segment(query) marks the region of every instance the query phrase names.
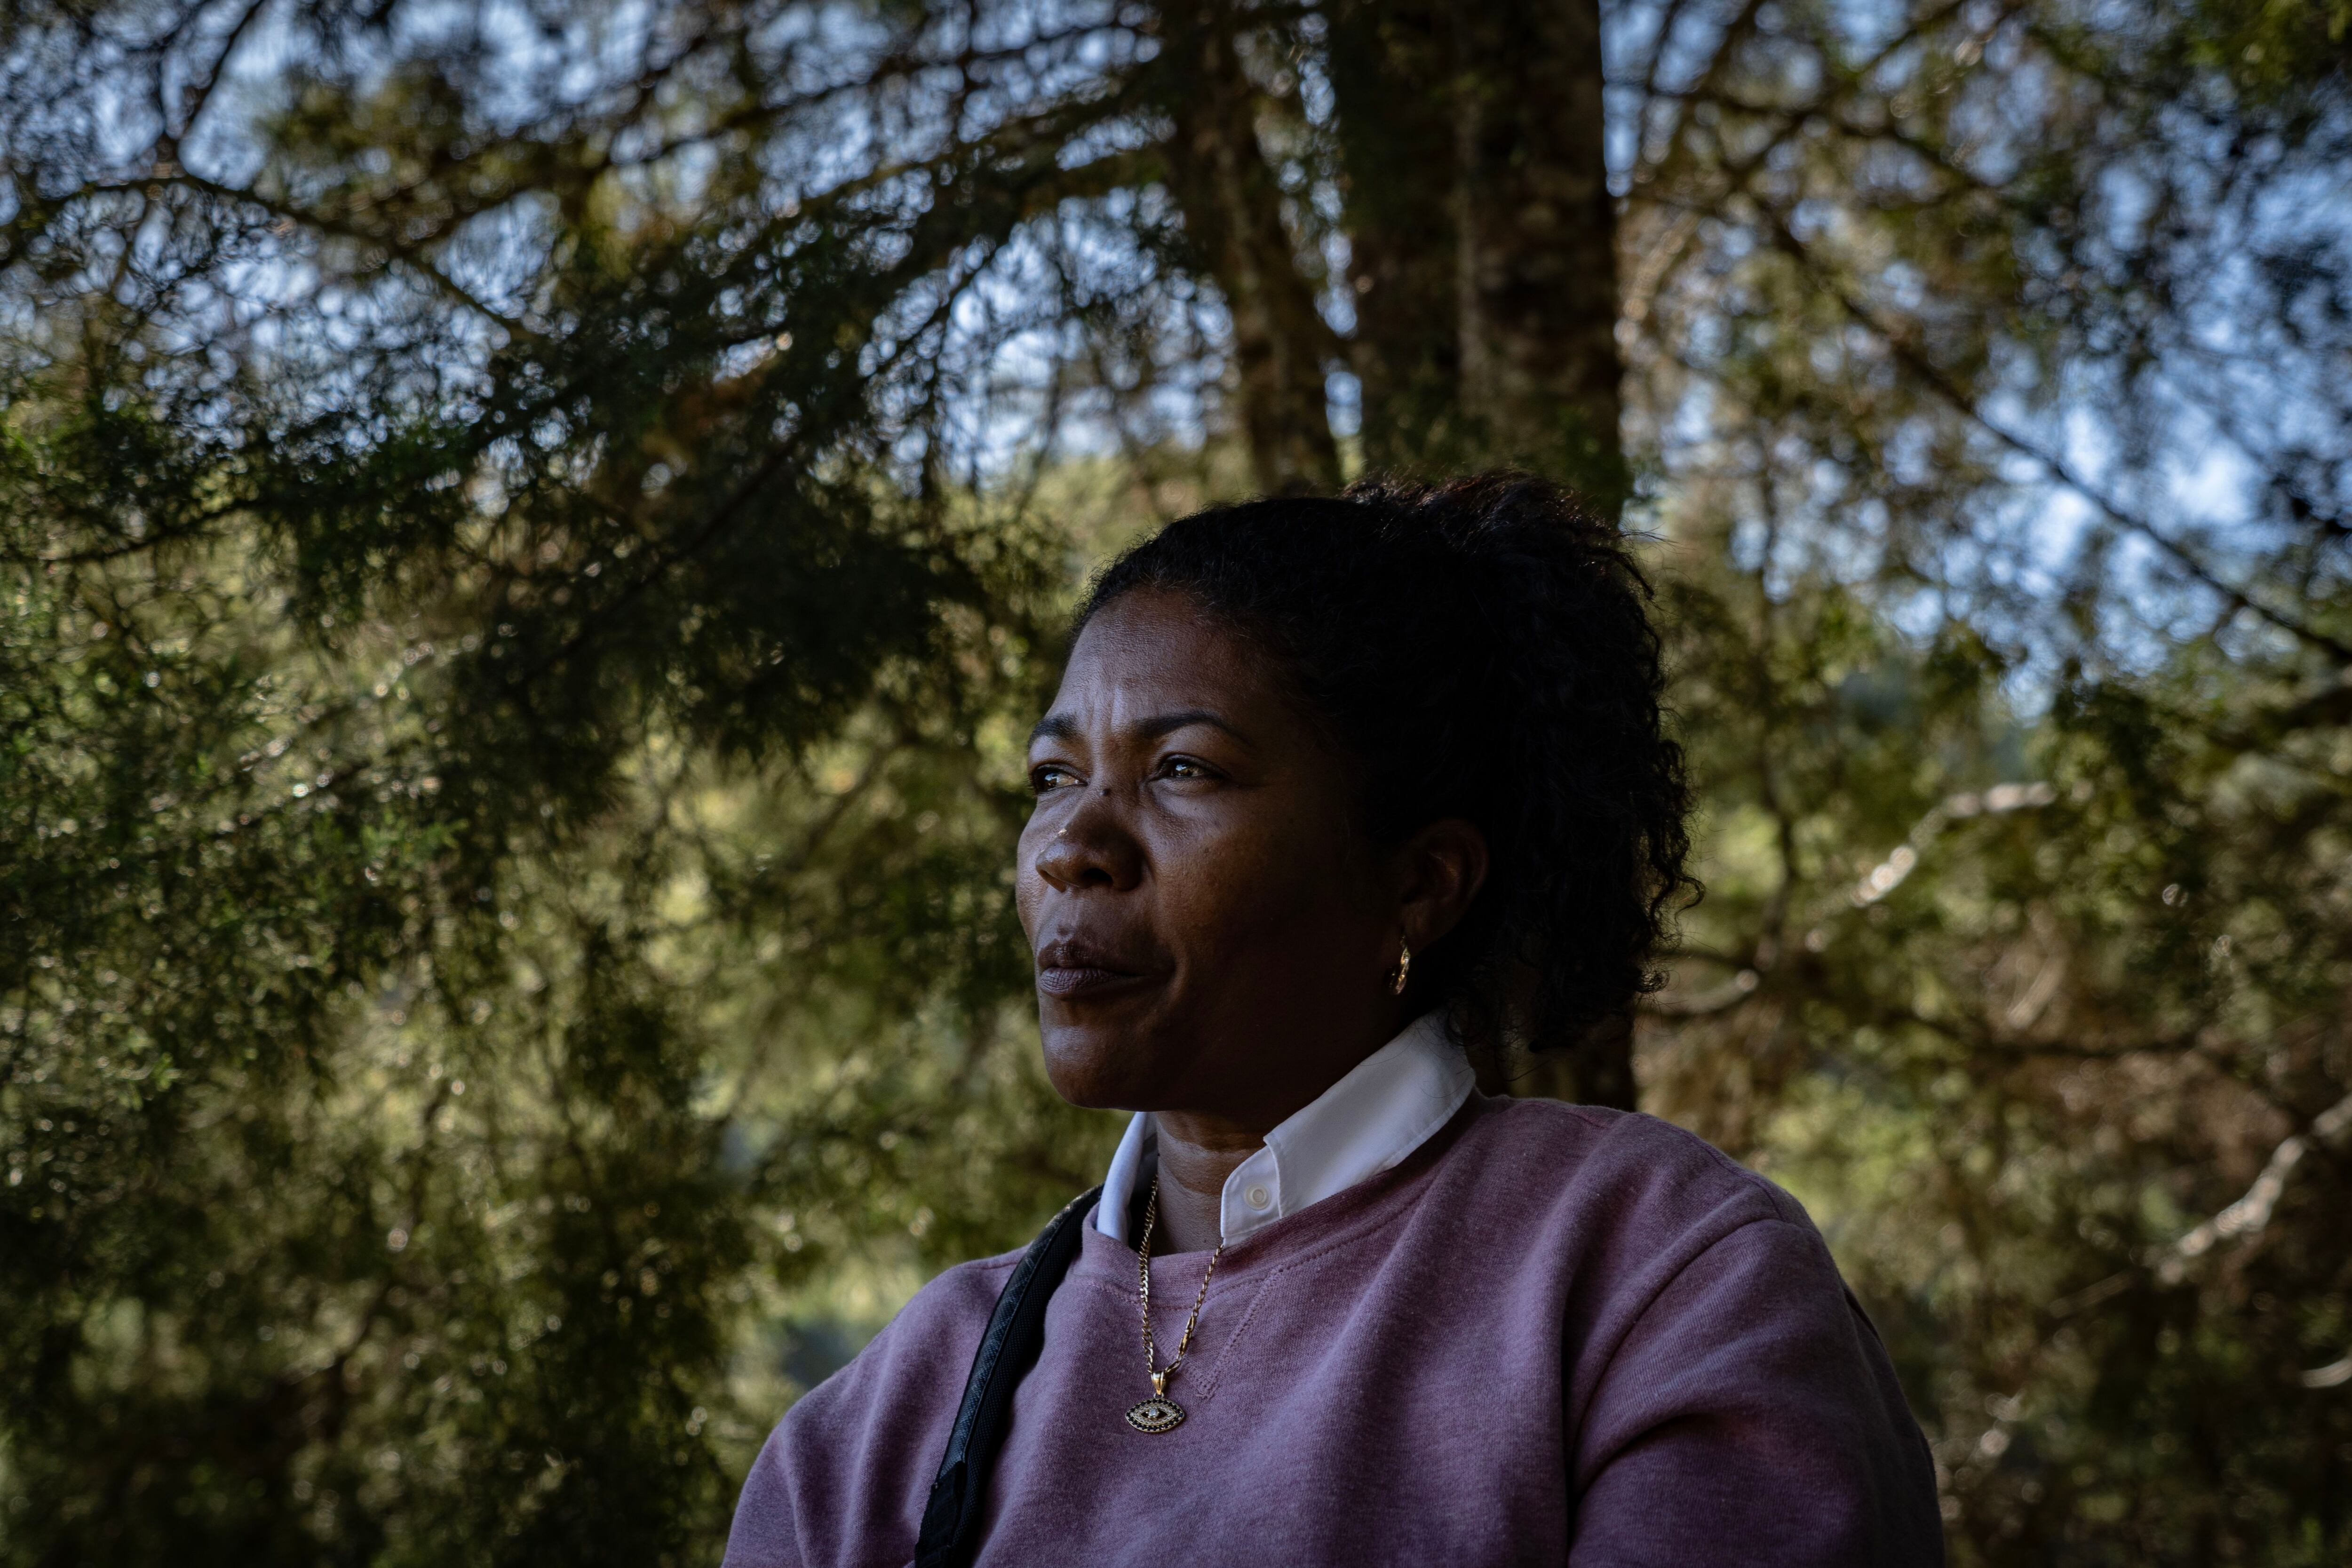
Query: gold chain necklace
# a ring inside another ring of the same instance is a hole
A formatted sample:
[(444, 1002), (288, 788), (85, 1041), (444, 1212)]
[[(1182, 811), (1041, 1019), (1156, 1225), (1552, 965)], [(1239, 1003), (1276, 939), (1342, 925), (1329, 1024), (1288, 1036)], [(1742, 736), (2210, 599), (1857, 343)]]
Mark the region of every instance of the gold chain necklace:
[(1155, 1176), (1148, 1203), (1139, 1248), (1139, 1302), (1142, 1343), (1146, 1358), (1146, 1370), (1153, 1386), (1153, 1394), (1126, 1411), (1126, 1421), (1138, 1432), (1155, 1435), (1171, 1430), (1186, 1418), (1186, 1411), (1166, 1394), (1167, 1383), (1185, 1359), (1210, 1280), (1225, 1242), (1221, 1238), (1210, 1259), (1173, 1358), (1164, 1369), (1156, 1368), (1157, 1355), (1150, 1323), (1150, 1240), (1156, 1219), (1158, 1184)]

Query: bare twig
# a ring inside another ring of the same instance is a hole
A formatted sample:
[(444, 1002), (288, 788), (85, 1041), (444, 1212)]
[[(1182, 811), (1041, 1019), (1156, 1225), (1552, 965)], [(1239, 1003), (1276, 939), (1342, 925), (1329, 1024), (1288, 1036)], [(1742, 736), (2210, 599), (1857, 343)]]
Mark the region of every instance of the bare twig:
[(2187, 1263), (2203, 1255), (2223, 1241), (2257, 1237), (2267, 1226), (2291, 1174), (2315, 1145), (2328, 1145), (2352, 1127), (2352, 1095), (2348, 1095), (2315, 1119), (2306, 1129), (2281, 1141), (2252, 1186), (2240, 1198), (2182, 1237), (2163, 1255), (2157, 1266), (2157, 1277), (2165, 1283), (2178, 1283), (2185, 1275)]
[(1780, 248), (1821, 284), (1850, 319), (1885, 343), (1897, 363), (1958, 415), (2002, 446), (2036, 464), (2059, 483), (2080, 496), (2112, 522), (2158, 548), (2200, 585), (2284, 632), (2332, 656), (2340, 664), (2352, 665), (2352, 646), (2252, 597), (2249, 590), (2226, 580), (2185, 544), (2122, 505), (2062, 458), (1992, 420), (1917, 347), (1903, 327), (1886, 322), (1846, 288), (1796, 234), (1786, 215), (1760, 200), (1758, 204)]

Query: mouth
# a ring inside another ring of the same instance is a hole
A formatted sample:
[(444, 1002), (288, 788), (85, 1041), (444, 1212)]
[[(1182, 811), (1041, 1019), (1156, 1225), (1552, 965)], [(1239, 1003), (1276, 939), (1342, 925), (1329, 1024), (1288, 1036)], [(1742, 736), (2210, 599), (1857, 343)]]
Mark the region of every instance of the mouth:
[(1036, 952), (1036, 986), (1041, 994), (1063, 999), (1092, 996), (1136, 984), (1147, 979), (1145, 973), (1092, 945), (1076, 941), (1058, 941), (1047, 944)]

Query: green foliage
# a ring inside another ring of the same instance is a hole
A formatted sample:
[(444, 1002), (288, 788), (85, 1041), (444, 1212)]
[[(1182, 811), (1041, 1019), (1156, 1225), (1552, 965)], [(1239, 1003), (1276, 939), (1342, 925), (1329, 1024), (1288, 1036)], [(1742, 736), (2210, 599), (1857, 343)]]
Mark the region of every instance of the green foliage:
[[(877, 374), (859, 358), (896, 264), (810, 220), (766, 235), (582, 225), (543, 257), (536, 297), (561, 331), (487, 338), (390, 284), (366, 294), (362, 351), (343, 356), (316, 322), (233, 353), (186, 332), (193, 279), (215, 288), (243, 212), (180, 191), (173, 247), (130, 257), (135, 308), (77, 290), (111, 235), (21, 212), (16, 243), (77, 309), (16, 339), (2, 515), (12, 604), (0, 660), (6, 721), (5, 1210), (0, 1213), (8, 1550), (91, 1561), (681, 1561), (707, 1557), (752, 1442), (782, 1396), (770, 1355), (745, 1348), (824, 1273), (893, 1271), (1006, 1242), (1079, 1181), (1103, 1135), (1091, 1120), (1053, 1114), (1003, 1009), (1026, 984), (1001, 859), (1019, 796), (1008, 727), (1036, 704), (1047, 569), (1026, 521), (871, 476)], [(318, 82), (299, 90), (282, 186), (365, 207), (371, 152), (449, 121), (454, 90), (422, 66), (340, 104)], [(984, 1196), (931, 1231), (910, 1193)]]
[(1942, 1415), (1937, 1457), (1973, 1529), (1958, 1544), (1991, 1562), (2029, 1541), (2070, 1563), (2216, 1560), (2251, 1538), (2254, 1561), (2326, 1562), (2343, 1526), (2327, 1510), (2352, 1450), (2352, 1410), (2305, 1372), (2342, 1358), (2346, 1278), (2338, 1220), (2349, 1198), (2339, 1154), (2299, 1165), (2259, 1218), (2207, 1249), (2189, 1237), (2254, 1185), (2280, 1142), (2344, 1100), (2345, 788), (2340, 735), (2249, 755), (2243, 715), (2290, 699), (2301, 681), (2219, 670), (2195, 656), (2131, 689), (2081, 680), (2030, 724), (2002, 698), (2002, 667), (1960, 629), (1925, 646), (1897, 638), (1832, 589), (1754, 602), (1766, 662), (1726, 665), (1720, 624), (1741, 610), (1686, 585), (1676, 621), (1694, 647), (1682, 689), (1714, 816), (1711, 899), (1687, 921), (1687, 958), (1649, 1026), (1649, 1105), (1755, 1163), (1807, 1200), (1887, 1336), (1918, 1409)]
[[(725, 596), (761, 606), (729, 627), (676, 604), (662, 538), (595, 549), (556, 526), (450, 542), (444, 594), (394, 596), (376, 572), (345, 584), (248, 521), (129, 551), (73, 521), (121, 481), (123, 448), (154, 430), (52, 398), (21, 400), (6, 510), (15, 582), (0, 677), (7, 699), (6, 1210), (1, 1213), (12, 1539), (101, 1559), (697, 1557), (744, 1460), (723, 1384), (744, 1326), (862, 1237), (924, 1173), (869, 1170), (869, 1148), (983, 1126), (1021, 1152), (1087, 1132), (1037, 1121), (1035, 1074), (1006, 1074), (1001, 1004), (1025, 978), (999, 870), (1012, 792), (1001, 711), (1034, 703), (1025, 623), (991, 612), (1024, 593), (1003, 525), (980, 552), (914, 505), (845, 484), (821, 531), (783, 521)], [(968, 1248), (1057, 1200), (1075, 1173), (999, 1169), (992, 1142), (964, 1139), (956, 1179), (993, 1200), (940, 1240)], [(184, 480), (151, 466), (142, 486), (217, 493), (275, 482), (242, 450)], [(544, 586), (553, 539), (592, 553), (563, 587)], [(761, 643), (759, 622), (809, 641)]]
[(2288, 195), (2345, 150), (2341, 59), (2308, 39), (2315, 7), (2154, 6), (1914, 13), (1859, 30), (1826, 9), (1748, 9), (1682, 92), (1655, 95), (1631, 223), (1635, 415), (1651, 422), (1650, 514), (1675, 573), (1685, 721), (1714, 823), (1711, 893), (1643, 1039), (1646, 1102), (1787, 1182), (1810, 1204), (1887, 1336), (1936, 1446), (1957, 1562), (2333, 1562), (2348, 1549), (2352, 1260), (2343, 1246), (2352, 1035), (2347, 1032), (2346, 636), (2344, 404), (2309, 354), (2341, 353), (2346, 250), (2340, 219)]

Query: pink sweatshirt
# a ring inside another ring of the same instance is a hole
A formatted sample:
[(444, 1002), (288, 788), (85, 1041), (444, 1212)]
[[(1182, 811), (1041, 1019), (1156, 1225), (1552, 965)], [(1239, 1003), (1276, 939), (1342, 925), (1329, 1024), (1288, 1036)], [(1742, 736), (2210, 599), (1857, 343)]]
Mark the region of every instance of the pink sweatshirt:
[[(1210, 1286), (1191, 1354), (1168, 1389), (1189, 1419), (1160, 1436), (1130, 1430), (1122, 1413), (1150, 1393), (1138, 1331), (1136, 1254), (1086, 1225), (1081, 1253), (1051, 1302), (1041, 1358), (1021, 1386), (991, 1487), (980, 1564), (1082, 1568), (1111, 1563), (1702, 1565), (1939, 1564), (1943, 1559), (1932, 1463), (1881, 1344), (1798, 1203), (1698, 1139), (1651, 1118), (1542, 1101), (1474, 1097), (1451, 1124), (1395, 1168), (1229, 1246)], [(726, 1568), (909, 1564), (925, 1500), (982, 1332), (1018, 1253), (951, 1268), (926, 1287), (852, 1364), (793, 1405), (760, 1455), (743, 1489), (726, 1554)], [(1155, 1331), (1167, 1355), (1208, 1260), (1205, 1251), (1153, 1259)]]

